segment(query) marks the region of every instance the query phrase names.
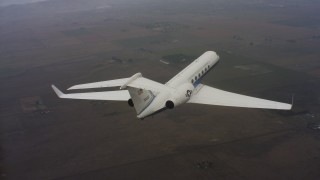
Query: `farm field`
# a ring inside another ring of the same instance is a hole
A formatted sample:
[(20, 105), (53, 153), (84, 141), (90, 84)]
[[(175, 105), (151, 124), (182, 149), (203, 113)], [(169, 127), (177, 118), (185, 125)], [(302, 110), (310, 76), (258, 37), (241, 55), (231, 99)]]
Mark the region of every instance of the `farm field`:
[[(319, 1), (289, 0), (271, 3), (267, 1), (227, 1), (217, 0), (213, 2), (205, 0), (197, 3), (190, 0), (166, 1), (155, 1), (139, 0), (128, 2), (124, 0), (95, 1), (71, 0), (67, 3), (62, 0), (50, 0), (24, 4), (12, 5), (3, 4), (0, 8), (0, 134), (1, 141), (0, 158), (0, 179), (211, 179), (320, 179), (320, 132), (315, 126), (320, 123), (320, 34)], [(216, 51), (220, 57), (219, 64), (203, 78), (203, 83), (218, 88), (247, 95), (290, 103), (294, 94), (294, 105), (291, 111), (264, 110), (185, 104), (173, 110), (168, 110), (142, 121), (136, 118), (135, 111), (125, 102), (86, 101), (59, 99), (50, 87), (53, 83), (63, 91), (76, 84), (129, 77), (138, 72), (147, 78), (164, 83), (208, 49)]]

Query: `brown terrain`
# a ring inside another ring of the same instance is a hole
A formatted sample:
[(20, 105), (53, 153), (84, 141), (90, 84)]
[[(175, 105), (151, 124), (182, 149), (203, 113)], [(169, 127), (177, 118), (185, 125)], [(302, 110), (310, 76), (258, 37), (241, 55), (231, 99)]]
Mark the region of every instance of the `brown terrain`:
[[(184, 0), (171, 1), (123, 0), (116, 1), (50, 0), (41, 2), (0, 7), (0, 135), (1, 139), (0, 160), (0, 179), (192, 179), (320, 179), (320, 13), (320, 2), (312, 0), (256, 1), (198, 1)], [(187, 104), (143, 120), (136, 119), (135, 111), (125, 102), (84, 101), (59, 99), (50, 87), (53, 83), (65, 92), (68, 87), (76, 84), (128, 77), (140, 71), (145, 77), (164, 83), (206, 50), (215, 50), (220, 56), (220, 63), (204, 78), (203, 83), (229, 91), (290, 103), (294, 93), (294, 108), (290, 111), (264, 110)]]

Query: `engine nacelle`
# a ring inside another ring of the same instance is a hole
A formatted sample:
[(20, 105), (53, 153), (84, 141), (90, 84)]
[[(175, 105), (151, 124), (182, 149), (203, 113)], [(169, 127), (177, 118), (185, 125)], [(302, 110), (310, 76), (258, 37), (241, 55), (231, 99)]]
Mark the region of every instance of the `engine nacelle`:
[(134, 107), (134, 104), (131, 98), (128, 100), (128, 102), (129, 106)]
[(170, 100), (166, 101), (166, 102), (165, 106), (169, 109), (173, 109), (174, 107), (174, 102)]
[(185, 83), (177, 88), (176, 90), (166, 102), (165, 106), (169, 109), (172, 109), (177, 106), (186, 102), (190, 99), (193, 89), (194, 91), (194, 86), (190, 83)]

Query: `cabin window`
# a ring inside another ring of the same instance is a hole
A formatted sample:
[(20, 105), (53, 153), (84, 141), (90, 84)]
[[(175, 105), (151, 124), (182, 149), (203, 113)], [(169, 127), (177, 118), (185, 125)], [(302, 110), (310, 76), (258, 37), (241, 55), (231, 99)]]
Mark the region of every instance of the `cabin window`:
[(210, 67), (210, 65), (208, 65), (208, 70)]
[(200, 77), (200, 72), (198, 75), (199, 79)]
[(207, 68), (205, 68), (205, 71), (207, 71)]
[(204, 71), (202, 69), (202, 74), (204, 74)]
[(194, 81), (194, 80), (192, 79), (191, 81), (193, 85)]

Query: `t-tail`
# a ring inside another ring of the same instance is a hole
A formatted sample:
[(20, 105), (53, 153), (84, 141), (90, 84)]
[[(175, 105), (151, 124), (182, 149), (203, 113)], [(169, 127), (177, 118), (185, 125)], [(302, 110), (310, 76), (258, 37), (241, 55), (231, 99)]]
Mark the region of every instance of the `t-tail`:
[(147, 90), (131, 87), (127, 87), (127, 91), (128, 90), (131, 97), (131, 99), (129, 99), (129, 105), (134, 106), (135, 109), (138, 115), (146, 109), (151, 103), (155, 97), (153, 93), (149, 90)]

